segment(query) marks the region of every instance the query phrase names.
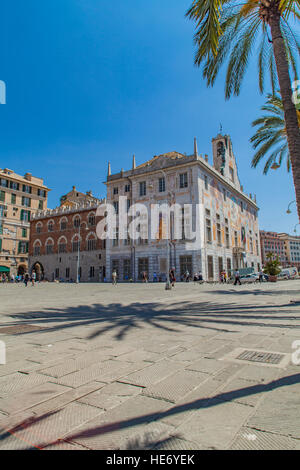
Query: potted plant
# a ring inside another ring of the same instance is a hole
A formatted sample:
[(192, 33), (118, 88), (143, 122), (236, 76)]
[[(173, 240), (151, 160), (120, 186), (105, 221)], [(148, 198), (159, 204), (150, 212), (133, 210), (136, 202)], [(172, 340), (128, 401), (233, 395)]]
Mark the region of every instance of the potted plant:
[(263, 270), (265, 274), (269, 275), (269, 281), (272, 282), (276, 282), (277, 280), (277, 276), (281, 271), (280, 267), (279, 266), (279, 258), (272, 253), (271, 252), (266, 255), (267, 261)]

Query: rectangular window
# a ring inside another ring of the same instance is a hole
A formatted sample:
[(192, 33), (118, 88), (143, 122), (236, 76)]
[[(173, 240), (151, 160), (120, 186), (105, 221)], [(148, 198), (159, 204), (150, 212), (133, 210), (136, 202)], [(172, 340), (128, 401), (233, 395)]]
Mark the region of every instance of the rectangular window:
[(90, 267), (89, 276), (90, 278), (94, 278), (95, 274), (95, 269), (92, 265), (92, 267)]
[(120, 228), (116, 227), (113, 232), (114, 232), (114, 236), (112, 242), (113, 246), (118, 246), (119, 238), (119, 229)]
[(66, 268), (66, 278), (69, 279), (70, 277), (70, 268)]
[(230, 174), (230, 178), (233, 183), (234, 181), (234, 170), (230, 167), (229, 166)]
[(214, 276), (213, 261), (213, 256), (207, 256), (208, 272), (208, 280), (213, 280)]
[(12, 204), (16, 204), (16, 194), (11, 194), (11, 202)]
[(20, 215), (20, 220), (22, 221), (29, 222), (30, 220), (30, 211), (27, 211), (22, 209)]
[(41, 200), (39, 200), (39, 204), (38, 208), (39, 210), (43, 210), (43, 201)]
[(142, 182), (140, 182), (139, 185), (139, 195), (141, 196), (145, 196), (146, 194), (146, 182), (144, 181)]
[(42, 197), (46, 197), (46, 191), (41, 189), (38, 189), (38, 193), (37, 191), (38, 196)]
[(17, 190), (19, 190), (19, 183), (11, 181), (10, 182), (10, 189)]
[(188, 177), (187, 173), (182, 173), (184, 174), (180, 174), (180, 188), (184, 188), (188, 187)]
[(1, 190), (0, 193), (0, 202), (5, 202), (5, 192)]
[(18, 252), (19, 254), (23, 254), (28, 253), (28, 242), (19, 242), (19, 247)]
[(130, 191), (130, 184), (126, 184), (125, 187), (125, 193), (131, 192)]
[(235, 247), (239, 246), (238, 245), (238, 235), (236, 230), (234, 233), (234, 237)]
[(58, 279), (59, 277), (59, 268), (56, 268), (55, 271), (55, 278)]
[(24, 197), (23, 195), (22, 200), (22, 205), (26, 207), (31, 207), (31, 199), (27, 197)]
[(4, 187), (8, 187), (8, 180), (2, 179), (4, 178), (0, 178), (0, 186)]
[(226, 248), (230, 248), (230, 243), (229, 230), (228, 226), (225, 226), (225, 236)]
[(211, 221), (210, 216), (210, 211), (206, 209), (206, 231), (207, 243), (211, 243), (212, 241)]
[(92, 251), (96, 250), (96, 239), (89, 239), (88, 242), (87, 247), (88, 251)]
[(23, 228), (22, 231), (22, 237), (25, 238), (27, 237), (27, 229)]
[(23, 186), (22, 188), (23, 192), (31, 194), (32, 192), (32, 187), (28, 185), (23, 185)]
[(118, 194), (118, 187), (114, 187), (113, 190), (113, 194), (116, 195)]
[(165, 183), (165, 178), (163, 177), (161, 178), (159, 178), (159, 192), (165, 192), (166, 188)]
[(205, 190), (208, 190), (208, 178), (205, 174), (204, 176), (204, 180)]
[(129, 259), (125, 259), (123, 262), (123, 279), (126, 280), (130, 280), (132, 276), (131, 275), (131, 260)]
[(223, 189), (224, 202), (226, 202), (227, 198), (226, 191), (226, 189)]
[(116, 215), (117, 214), (119, 213), (119, 203), (118, 201), (114, 201), (113, 204)]
[(222, 246), (221, 245), (222, 243), (221, 236), (221, 227), (220, 223), (217, 223), (217, 241), (218, 245)]

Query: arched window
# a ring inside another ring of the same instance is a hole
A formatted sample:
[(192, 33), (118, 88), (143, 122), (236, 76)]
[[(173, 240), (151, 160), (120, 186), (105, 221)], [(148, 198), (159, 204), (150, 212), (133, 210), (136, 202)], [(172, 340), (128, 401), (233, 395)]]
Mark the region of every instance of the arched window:
[(67, 229), (67, 221), (68, 221), (66, 217), (65, 217), (61, 219), (60, 220), (60, 230), (63, 231)]
[(52, 238), (48, 238), (46, 242), (46, 254), (53, 254), (54, 252), (54, 242)]
[(95, 226), (96, 221), (95, 214), (96, 213), (90, 213), (88, 216), (88, 222), (89, 226)]
[(54, 230), (54, 221), (52, 220), (51, 219), (48, 223), (48, 232), (53, 232)]
[(36, 240), (33, 245), (33, 252), (34, 256), (39, 256), (41, 253), (41, 248), (42, 244), (40, 240)]
[(79, 249), (80, 251), (80, 237), (79, 239), (78, 235), (75, 235), (72, 240), (72, 251), (74, 252), (78, 252)]
[(75, 228), (79, 228), (80, 226), (81, 219), (79, 215), (76, 215), (73, 219), (73, 224)]
[(86, 245), (87, 251), (92, 251), (96, 250), (97, 246), (97, 239), (95, 234), (93, 233), (88, 235), (86, 241)]
[(36, 233), (41, 233), (42, 231), (42, 226), (43, 226), (42, 222), (38, 222), (36, 225)]
[(65, 237), (61, 237), (58, 241), (58, 253), (66, 253), (67, 251), (67, 239)]

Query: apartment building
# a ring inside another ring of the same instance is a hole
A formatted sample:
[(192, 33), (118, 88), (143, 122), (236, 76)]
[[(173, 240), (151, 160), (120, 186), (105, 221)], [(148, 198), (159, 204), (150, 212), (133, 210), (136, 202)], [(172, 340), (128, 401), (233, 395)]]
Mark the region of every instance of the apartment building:
[(23, 274), (28, 270), (28, 250), (30, 226), (30, 221), (36, 212), (47, 208), (47, 200), (49, 189), (45, 186), (42, 178), (35, 177), (30, 173), (26, 173), (23, 177), (12, 170), (6, 168), (0, 170), (0, 274), (12, 275)]

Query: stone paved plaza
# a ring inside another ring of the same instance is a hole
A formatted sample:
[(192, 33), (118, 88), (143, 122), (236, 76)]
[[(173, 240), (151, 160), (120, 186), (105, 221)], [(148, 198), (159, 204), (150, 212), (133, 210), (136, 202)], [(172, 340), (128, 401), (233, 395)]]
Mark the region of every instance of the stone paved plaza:
[[(291, 299), (300, 299), (300, 280), (240, 286), (180, 283), (171, 291), (165, 291), (163, 284), (135, 284), (113, 286), (109, 284), (42, 284), (26, 288), (22, 285), (0, 285), (0, 340), (6, 343), (6, 365), (0, 365), (0, 449), (149, 449), (300, 449), (300, 366), (292, 363), (292, 343), (300, 338), (300, 304), (289, 303)], [(236, 359), (244, 350), (273, 352), (280, 355), (278, 364)]]

